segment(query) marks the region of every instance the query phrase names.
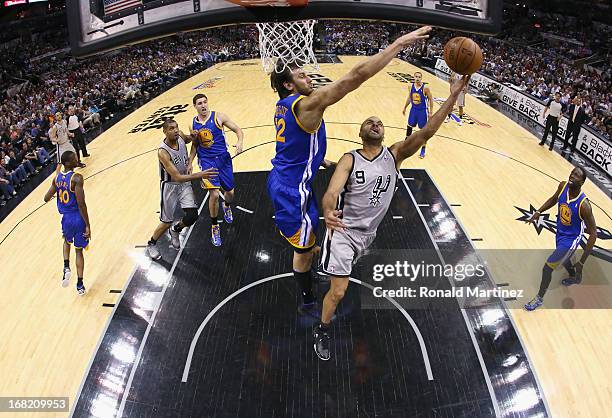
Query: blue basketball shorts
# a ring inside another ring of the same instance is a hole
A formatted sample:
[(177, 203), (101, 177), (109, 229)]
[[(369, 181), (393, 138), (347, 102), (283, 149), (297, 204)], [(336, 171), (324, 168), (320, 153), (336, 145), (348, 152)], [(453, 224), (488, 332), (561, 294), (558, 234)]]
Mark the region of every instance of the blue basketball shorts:
[(416, 109), (413, 106), (410, 111), (408, 121), (408, 125), (412, 127), (418, 126), (421, 130), (425, 126), (428, 120), (427, 109), (422, 110)]
[(318, 209), (315, 195), (310, 185), (306, 184), (302, 184), (298, 186), (289, 186), (279, 181), (273, 169), (268, 178), (268, 192), (273, 204), (275, 216), (275, 223), (283, 237), (295, 248), (299, 250), (312, 248), (315, 244), (316, 238), (316, 232), (319, 220)]
[(86, 226), (80, 212), (71, 212), (63, 214), (61, 223), (62, 229), (62, 234), (64, 239), (67, 243), (72, 244), (77, 248), (87, 248), (90, 239), (85, 238), (84, 235)]
[(226, 153), (219, 156), (200, 158), (198, 160), (200, 168), (203, 171), (210, 168), (215, 168), (219, 171), (216, 177), (209, 179), (203, 179), (202, 184), (205, 189), (217, 189), (221, 188), (226, 191), (230, 191), (234, 189), (234, 183), (232, 159), (229, 153)]
[(582, 238), (582, 234), (577, 237), (571, 237), (561, 236), (557, 235), (556, 240), (556, 248), (554, 252), (547, 258), (546, 264), (553, 269), (555, 269), (560, 266), (564, 264), (566, 260), (570, 259), (580, 244)]

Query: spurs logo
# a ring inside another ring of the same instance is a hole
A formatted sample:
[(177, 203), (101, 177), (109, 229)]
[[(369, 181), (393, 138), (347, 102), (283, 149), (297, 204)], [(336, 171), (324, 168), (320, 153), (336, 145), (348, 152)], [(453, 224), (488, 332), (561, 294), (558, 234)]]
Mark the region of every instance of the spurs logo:
[[(533, 225), (538, 235), (544, 230), (546, 230), (554, 234), (557, 232), (557, 224), (554, 219), (550, 219), (550, 214), (542, 213), (536, 223)], [(595, 245), (592, 252), (592, 255), (608, 262), (612, 262), (612, 251), (597, 245)], [(530, 219), (536, 213), (536, 208), (531, 205), (529, 209), (523, 209), (516, 206), (514, 207), (521, 212), (523, 215), (515, 220), (523, 222)], [(606, 229), (601, 227), (597, 227), (597, 240), (612, 240), (612, 233)], [(587, 237), (583, 236), (580, 245), (584, 247), (587, 241)]]
[(378, 176), (375, 184), (372, 190), (372, 196), (370, 199), (370, 203), (374, 208), (380, 204), (380, 200), (381, 194), (387, 192), (391, 181), (391, 176), (387, 175), (384, 181), (384, 187), (383, 184), (383, 176)]

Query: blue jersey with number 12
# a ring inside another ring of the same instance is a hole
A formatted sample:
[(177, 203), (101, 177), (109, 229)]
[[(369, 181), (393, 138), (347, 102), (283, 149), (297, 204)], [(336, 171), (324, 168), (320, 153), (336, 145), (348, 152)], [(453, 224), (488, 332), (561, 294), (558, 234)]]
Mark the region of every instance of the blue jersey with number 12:
[(316, 130), (311, 132), (305, 129), (295, 114), (295, 105), (306, 96), (293, 94), (277, 102), (275, 115), (276, 137), (276, 155), (272, 161), (273, 171), (282, 183), (289, 186), (302, 187), (306, 185), (310, 186), (325, 156), (326, 150), (326, 133), (324, 120)]

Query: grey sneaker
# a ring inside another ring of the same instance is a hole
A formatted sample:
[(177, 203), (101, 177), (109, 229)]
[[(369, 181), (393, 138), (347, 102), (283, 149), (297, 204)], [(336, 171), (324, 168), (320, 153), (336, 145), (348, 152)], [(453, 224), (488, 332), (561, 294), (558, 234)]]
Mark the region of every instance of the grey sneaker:
[(154, 260), (158, 260), (162, 257), (160, 252), (156, 244), (148, 244), (146, 250), (147, 255), (152, 259)]
[(179, 250), (180, 248), (180, 238), (179, 240), (180, 233), (174, 230), (174, 225), (170, 227), (169, 232), (171, 240), (171, 245), (175, 250)]

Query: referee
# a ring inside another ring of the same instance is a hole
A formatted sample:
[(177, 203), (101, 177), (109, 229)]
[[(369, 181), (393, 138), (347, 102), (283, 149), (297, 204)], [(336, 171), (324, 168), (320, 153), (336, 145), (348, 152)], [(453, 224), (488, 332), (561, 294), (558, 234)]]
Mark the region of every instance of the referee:
[(83, 157), (90, 157), (87, 151), (85, 139), (82, 131), (83, 127), (82, 123), (76, 114), (74, 106), (69, 106), (69, 110), (68, 127), (69, 134), (68, 134), (71, 139), (77, 155), (78, 165), (81, 168), (86, 166), (81, 161), (81, 152)]
[[(543, 112), (542, 117), (547, 119), (546, 120), (544, 133), (539, 145), (544, 145), (548, 135), (550, 129), (552, 128), (552, 137), (549, 148), (552, 151), (557, 136), (559, 124), (561, 118), (562, 106), (560, 102), (561, 97), (560, 93), (555, 93), (555, 99), (550, 99)], [(545, 116), (548, 111), (548, 117)]]

